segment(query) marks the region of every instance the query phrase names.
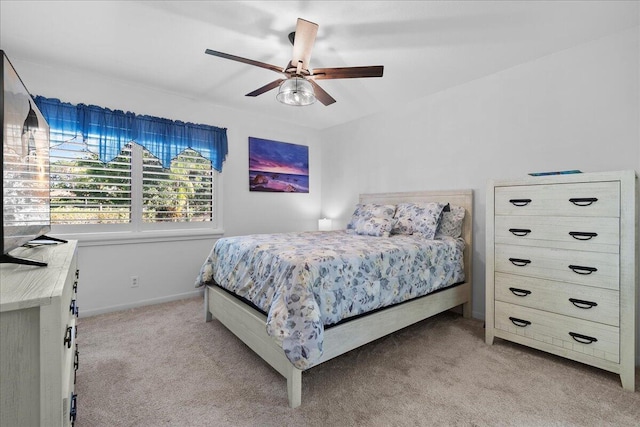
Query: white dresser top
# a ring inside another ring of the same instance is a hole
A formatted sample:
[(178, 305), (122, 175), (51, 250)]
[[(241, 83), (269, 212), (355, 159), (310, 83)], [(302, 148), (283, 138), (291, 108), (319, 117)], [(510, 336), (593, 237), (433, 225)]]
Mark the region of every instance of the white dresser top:
[(68, 273), (68, 268), (77, 247), (77, 241), (70, 241), (67, 243), (41, 246), (32, 248), (19, 248), (11, 251), (10, 255), (17, 258), (24, 258), (37, 261), (45, 262), (49, 265), (44, 267), (5, 263), (0, 264), (0, 312), (33, 307), (50, 304), (53, 297), (60, 296)]

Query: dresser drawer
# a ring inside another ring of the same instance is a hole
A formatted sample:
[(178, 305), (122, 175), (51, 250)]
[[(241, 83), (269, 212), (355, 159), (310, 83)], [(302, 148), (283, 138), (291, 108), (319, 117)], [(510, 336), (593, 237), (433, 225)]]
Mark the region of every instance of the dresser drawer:
[(78, 348), (76, 340), (77, 328), (77, 324), (75, 318), (68, 326), (70, 333), (68, 336), (69, 340), (67, 345), (66, 341), (63, 348), (62, 367), (62, 392), (61, 397), (66, 397), (70, 391), (74, 389), (75, 381), (75, 376)]
[(61, 298), (61, 318), (66, 319), (66, 323), (71, 322), (71, 319), (77, 317), (77, 294), (76, 290), (77, 288), (76, 265), (72, 261), (72, 264), (67, 275)]
[(619, 256), (614, 254), (536, 247), (496, 244), (495, 249), (495, 271), (531, 277), (541, 278), (564, 282), (569, 282), (587, 286), (592, 286), (615, 290), (619, 290)]
[(614, 326), (619, 326), (619, 291), (578, 285), (574, 284), (500, 273), (495, 273), (495, 299), (500, 301), (556, 313), (582, 319)]
[(495, 217), (495, 242), (505, 244), (539, 246), (553, 246), (576, 250), (594, 251), (614, 253), (619, 253), (619, 218), (605, 217), (555, 217), (510, 215), (506, 216), (501, 215)]
[(616, 181), (604, 182), (555, 184), (514, 186), (504, 187), (495, 187), (495, 215), (532, 215), (561, 216), (620, 217), (620, 184)]
[(526, 337), (533, 340), (553, 345), (561, 348), (578, 352), (613, 362), (619, 362), (619, 328), (611, 326), (565, 316), (507, 303), (495, 301), (495, 328), (510, 333)]

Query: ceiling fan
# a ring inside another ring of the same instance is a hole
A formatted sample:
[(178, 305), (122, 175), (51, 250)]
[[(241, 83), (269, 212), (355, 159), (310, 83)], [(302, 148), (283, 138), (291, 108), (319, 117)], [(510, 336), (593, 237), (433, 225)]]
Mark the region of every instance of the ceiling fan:
[(293, 51), (292, 58), (285, 68), (209, 49), (204, 50), (207, 54), (248, 64), (274, 71), (285, 76), (261, 87), (245, 95), (254, 97), (279, 87), (279, 92), (276, 98), (281, 102), (290, 105), (309, 105), (317, 99), (326, 106), (334, 103), (337, 101), (317, 84), (314, 80), (374, 77), (382, 77), (384, 66), (371, 66), (324, 68), (309, 69), (309, 61), (318, 30), (318, 24), (298, 18), (295, 32), (289, 33), (289, 39), (293, 45)]

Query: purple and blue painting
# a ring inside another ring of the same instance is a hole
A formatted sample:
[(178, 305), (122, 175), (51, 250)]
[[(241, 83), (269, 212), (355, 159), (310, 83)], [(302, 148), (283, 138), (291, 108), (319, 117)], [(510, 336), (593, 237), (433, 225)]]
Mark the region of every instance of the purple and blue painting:
[(249, 137), (249, 177), (250, 191), (271, 192), (309, 193), (309, 170), (308, 147), (299, 145), (257, 138)]

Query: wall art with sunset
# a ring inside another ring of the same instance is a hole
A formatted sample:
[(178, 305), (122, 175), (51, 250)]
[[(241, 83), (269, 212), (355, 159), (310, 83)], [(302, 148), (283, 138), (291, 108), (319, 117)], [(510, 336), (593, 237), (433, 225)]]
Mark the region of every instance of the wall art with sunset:
[(249, 137), (249, 183), (250, 191), (271, 192), (309, 193), (309, 166), (308, 147), (300, 145), (257, 138)]

